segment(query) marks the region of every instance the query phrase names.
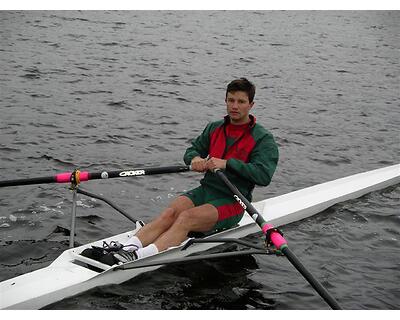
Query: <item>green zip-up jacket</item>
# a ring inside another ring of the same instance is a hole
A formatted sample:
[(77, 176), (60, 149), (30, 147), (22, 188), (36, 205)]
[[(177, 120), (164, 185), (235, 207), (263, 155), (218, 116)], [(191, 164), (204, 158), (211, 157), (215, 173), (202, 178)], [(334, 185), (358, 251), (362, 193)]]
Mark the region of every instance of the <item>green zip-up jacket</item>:
[[(241, 136), (234, 141), (229, 147), (227, 144), (225, 126), (230, 122), (229, 115), (222, 120), (210, 123), (205, 128), (201, 135), (192, 141), (192, 145), (186, 150), (184, 157), (184, 161), (188, 166), (194, 157), (198, 156), (205, 158), (209, 156), (228, 160), (227, 161), (225, 172), (228, 178), (241, 192), (250, 202), (252, 199), (252, 192), (255, 185), (266, 186), (270, 183), (278, 162), (279, 156), (278, 148), (272, 134), (260, 125), (256, 123), (256, 118), (250, 114), (250, 121), (248, 126)], [(221, 195), (221, 197), (232, 196), (232, 194), (222, 181), (212, 172), (207, 172), (204, 177), (200, 182), (204, 186), (210, 187), (211, 191)]]

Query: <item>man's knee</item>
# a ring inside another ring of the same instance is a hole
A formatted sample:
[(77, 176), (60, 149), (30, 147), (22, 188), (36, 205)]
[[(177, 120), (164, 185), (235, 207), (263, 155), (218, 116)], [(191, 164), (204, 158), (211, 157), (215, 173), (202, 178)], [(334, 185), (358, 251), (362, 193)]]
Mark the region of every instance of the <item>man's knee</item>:
[(171, 223), (176, 219), (176, 210), (170, 207), (166, 209), (161, 213), (160, 218), (163, 221)]
[(185, 210), (180, 213), (175, 222), (175, 224), (180, 226), (182, 228), (186, 229), (190, 229), (190, 227), (193, 221), (193, 215), (190, 209), (186, 210)]

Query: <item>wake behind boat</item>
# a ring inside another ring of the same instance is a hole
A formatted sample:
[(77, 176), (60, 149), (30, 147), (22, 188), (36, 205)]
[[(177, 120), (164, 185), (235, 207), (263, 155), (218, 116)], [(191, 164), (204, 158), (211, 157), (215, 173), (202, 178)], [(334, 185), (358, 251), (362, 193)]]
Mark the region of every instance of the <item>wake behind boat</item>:
[[(187, 256), (207, 250), (233, 238), (238, 239), (257, 232), (261, 229), (254, 221), (259, 218), (277, 227), (312, 216), (328, 208), (337, 203), (362, 196), (368, 193), (400, 183), (400, 164), (392, 166), (358, 174), (324, 183), (276, 197), (253, 203), (255, 212), (247, 211), (253, 215), (245, 215), (236, 227), (207, 236), (200, 240), (190, 238), (179, 246), (167, 250), (156, 255), (141, 259), (121, 265), (109, 266), (80, 255), (83, 250), (92, 246), (102, 246), (103, 241), (116, 241), (123, 243), (137, 232), (141, 227), (140, 222), (136, 222), (135, 230), (130, 231), (65, 251), (52, 263), (47, 267), (4, 281), (0, 283), (0, 309), (38, 309), (50, 304), (86, 291), (99, 286), (121, 283), (133, 278), (140, 274), (154, 270), (168, 263), (182, 263), (191, 259), (220, 258), (223, 254), (213, 256), (203, 255), (192, 257)], [(131, 176), (146, 174), (146, 169), (140, 171), (131, 169)], [(296, 264), (295, 266), (315, 289), (315, 287), (307, 277), (307, 272), (301, 272)], [(73, 173), (63, 177), (65, 183), (73, 177)], [(261, 253), (261, 249), (257, 248), (246, 253)], [(270, 228), (265, 233), (279, 235)], [(176, 172), (186, 171), (189, 169), (180, 167)], [(56, 179), (50, 179), (46, 182), (61, 182)], [(14, 180), (12, 185), (25, 184)], [(265, 254), (278, 252), (266, 249)], [(105, 178), (106, 174), (102, 172), (98, 178)], [(90, 174), (85, 174), (85, 179), (90, 181)], [(35, 178), (35, 183), (41, 183), (41, 178)], [(9, 181), (2, 186), (11, 185)], [(335, 306), (334, 301), (328, 304)], [(28, 184), (30, 179), (24, 179)], [(164, 173), (161, 169), (158, 173)], [(238, 197), (238, 201), (244, 200)], [(290, 261), (294, 263), (288, 255)]]

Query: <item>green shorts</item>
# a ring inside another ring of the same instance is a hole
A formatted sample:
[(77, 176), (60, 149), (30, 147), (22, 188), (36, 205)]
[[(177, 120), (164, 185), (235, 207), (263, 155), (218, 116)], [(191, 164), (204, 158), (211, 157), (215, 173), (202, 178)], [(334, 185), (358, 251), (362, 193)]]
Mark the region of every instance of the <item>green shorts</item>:
[(196, 207), (205, 204), (210, 204), (217, 208), (218, 214), (218, 220), (216, 224), (212, 230), (219, 231), (219, 230), (228, 229), (234, 226), (239, 223), (242, 218), (244, 213), (244, 209), (240, 205), (233, 197), (226, 197), (225, 195), (221, 199), (221, 196), (201, 185), (198, 187), (187, 192), (183, 195), (189, 198), (193, 203)]

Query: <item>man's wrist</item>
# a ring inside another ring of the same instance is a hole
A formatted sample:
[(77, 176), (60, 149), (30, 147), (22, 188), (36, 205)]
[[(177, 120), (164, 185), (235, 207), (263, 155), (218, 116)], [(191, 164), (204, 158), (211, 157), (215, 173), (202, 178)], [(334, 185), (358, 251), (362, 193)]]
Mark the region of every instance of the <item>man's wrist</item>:
[(192, 158), (191, 162), (192, 162), (198, 158), (199, 159), (203, 159), (199, 156), (196, 156)]

